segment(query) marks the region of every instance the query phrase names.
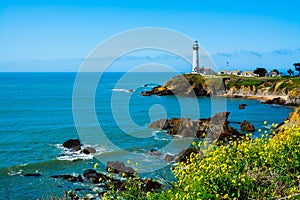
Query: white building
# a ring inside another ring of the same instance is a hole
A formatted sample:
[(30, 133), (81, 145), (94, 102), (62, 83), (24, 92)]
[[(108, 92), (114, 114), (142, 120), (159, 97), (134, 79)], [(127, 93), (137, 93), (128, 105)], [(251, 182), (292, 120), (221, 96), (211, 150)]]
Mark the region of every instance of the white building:
[(227, 70), (222, 70), (218, 72), (218, 74), (223, 75), (229, 74)]
[(241, 76), (252, 77), (258, 76), (256, 74), (255, 75), (253, 71), (245, 71), (241, 73)]
[(232, 75), (240, 75), (241, 73), (241, 71), (239, 70), (234, 70), (229, 73)]

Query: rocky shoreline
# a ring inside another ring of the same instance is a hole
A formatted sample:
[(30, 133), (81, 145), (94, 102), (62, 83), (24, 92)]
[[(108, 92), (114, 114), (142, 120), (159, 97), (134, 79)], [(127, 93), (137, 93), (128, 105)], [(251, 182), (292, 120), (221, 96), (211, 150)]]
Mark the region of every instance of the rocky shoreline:
[(229, 140), (235, 140), (245, 135), (239, 132), (228, 124), (228, 117), (231, 112), (222, 112), (216, 114), (211, 118), (207, 118), (195, 120), (191, 120), (190, 118), (179, 118), (163, 119), (156, 121), (152, 122), (148, 127), (154, 129), (167, 130), (168, 135), (175, 136), (188, 137), (200, 139), (208, 137), (209, 139), (222, 141)]
[(166, 82), (164, 85), (155, 87), (148, 91), (143, 91), (140, 95), (147, 96), (155, 95), (162, 96), (171, 95), (192, 97), (201, 96), (221, 96), (229, 98), (242, 98), (255, 99), (267, 104), (274, 104), (290, 106), (298, 106), (300, 103), (300, 85), (298, 88), (298, 79), (295, 83), (291, 80), (281, 80), (279, 77), (278, 80), (273, 79), (269, 80), (262, 80), (258, 78), (247, 79), (237, 78), (236, 79), (225, 77), (213, 77), (205, 78), (198, 74), (183, 74), (174, 77)]

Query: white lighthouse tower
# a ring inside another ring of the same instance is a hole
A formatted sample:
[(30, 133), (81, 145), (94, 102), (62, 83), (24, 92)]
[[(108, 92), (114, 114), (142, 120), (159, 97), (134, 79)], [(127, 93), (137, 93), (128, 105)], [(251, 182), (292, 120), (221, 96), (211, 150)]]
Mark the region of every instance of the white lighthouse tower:
[(199, 60), (198, 49), (199, 49), (198, 45), (198, 41), (196, 40), (195, 39), (193, 46), (193, 50), (192, 65), (192, 72), (197, 72), (197, 71), (199, 67)]

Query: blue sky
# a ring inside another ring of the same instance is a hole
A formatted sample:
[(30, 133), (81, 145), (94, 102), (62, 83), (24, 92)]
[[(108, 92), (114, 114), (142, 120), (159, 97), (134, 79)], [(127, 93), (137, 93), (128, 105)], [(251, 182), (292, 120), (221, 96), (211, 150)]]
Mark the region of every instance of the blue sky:
[[(229, 69), (241, 68), (245, 70), (260, 67), (265, 67), (270, 70), (276, 68), (286, 71), (289, 67), (293, 68), (293, 63), (300, 62), (300, 17), (299, 10), (300, 4), (299, 0), (271, 1), (248, 0), (242, 1), (225, 0), (219, 1), (215, 0), (181, 1), (160, 1), (156, 0), (148, 1), (123, 1), (119, 0), (109, 1), (91, 1), (87, 0), (59, 1), (51, 0), (37, 1), (21, 0), (17, 1), (13, 0), (0, 1), (0, 71), (77, 71), (82, 61), (97, 45), (113, 35), (131, 29), (145, 27), (161, 27), (175, 30), (198, 40), (211, 56), (219, 69), (226, 69), (226, 62), (229, 61)], [(140, 59), (135, 56), (131, 56), (132, 59), (123, 59), (115, 69), (123, 72), (123, 66), (141, 62), (146, 55), (142, 55)], [(181, 71), (189, 70), (185, 63), (180, 62), (176, 59), (168, 58), (171, 65)], [(160, 60), (166, 57), (162, 54)]]

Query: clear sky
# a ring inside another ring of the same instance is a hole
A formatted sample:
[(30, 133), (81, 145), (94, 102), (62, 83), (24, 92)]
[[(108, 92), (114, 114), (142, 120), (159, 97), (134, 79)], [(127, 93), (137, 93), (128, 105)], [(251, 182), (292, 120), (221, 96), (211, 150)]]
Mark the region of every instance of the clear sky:
[[(201, 45), (209, 52), (219, 69), (226, 69), (226, 62), (229, 62), (229, 69), (239, 68), (244, 70), (259, 67), (265, 67), (270, 70), (276, 68), (286, 71), (289, 67), (293, 68), (293, 63), (300, 62), (300, 0), (273, 1), (265, 0), (213, 0), (177, 1), (149, 0), (129, 1), (113, 0), (109, 1), (73, 0), (68, 1), (64, 0), (0, 0), (0, 71), (77, 71), (82, 61), (97, 45), (113, 35), (131, 29), (145, 27), (159, 27), (173, 29), (198, 40)], [(181, 70), (187, 69), (174, 61), (174, 66)], [(138, 57), (133, 55), (132, 59), (125, 59), (123, 63), (129, 63)], [(123, 71), (121, 65), (119, 71)]]

